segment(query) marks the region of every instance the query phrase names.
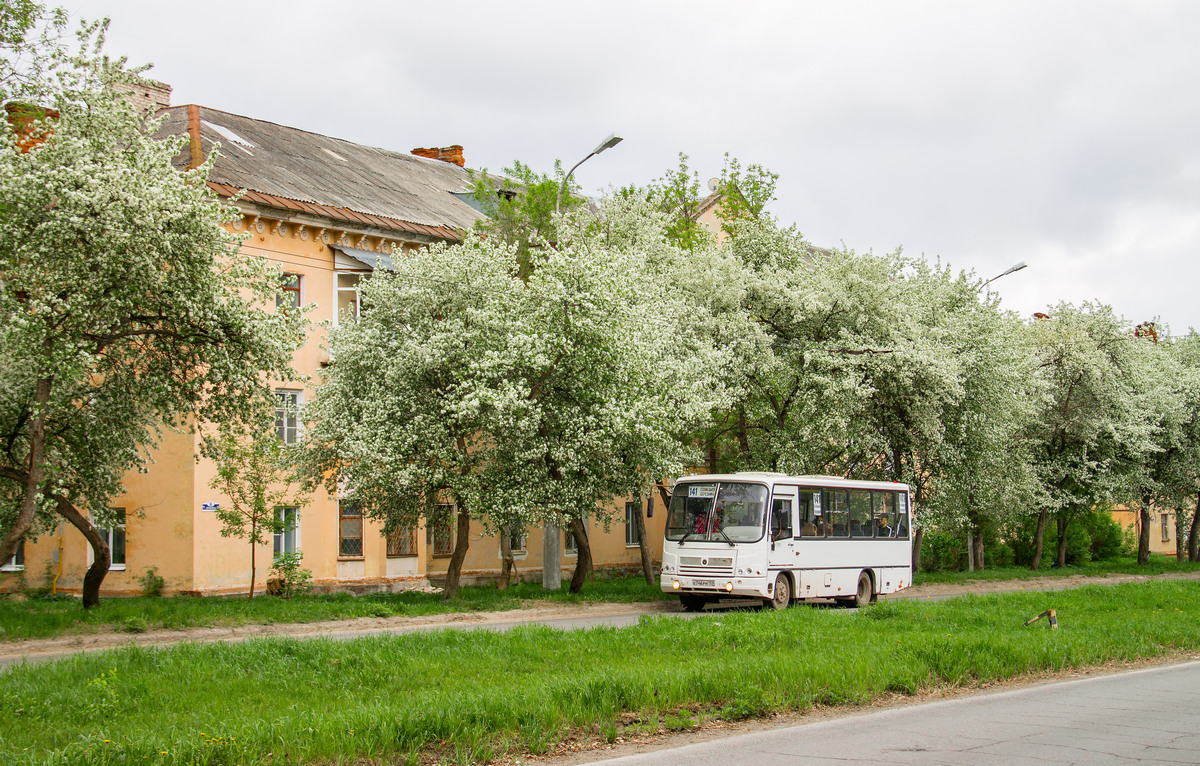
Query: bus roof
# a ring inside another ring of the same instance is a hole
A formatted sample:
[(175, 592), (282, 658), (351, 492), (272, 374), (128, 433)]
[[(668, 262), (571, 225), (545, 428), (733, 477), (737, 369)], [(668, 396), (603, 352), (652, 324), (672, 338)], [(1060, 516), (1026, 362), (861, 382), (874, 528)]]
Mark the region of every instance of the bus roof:
[(700, 474), (680, 477), (675, 483), (705, 481), (748, 481), (772, 484), (791, 484), (815, 486), (886, 490), (909, 490), (908, 484), (896, 482), (858, 480), (826, 475), (791, 475), (775, 472), (744, 471), (731, 474)]

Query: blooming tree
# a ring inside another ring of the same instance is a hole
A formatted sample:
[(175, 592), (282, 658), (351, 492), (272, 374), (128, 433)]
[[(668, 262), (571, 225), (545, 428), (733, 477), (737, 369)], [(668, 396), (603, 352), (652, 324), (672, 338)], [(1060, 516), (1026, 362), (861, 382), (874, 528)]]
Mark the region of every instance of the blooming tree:
[(220, 228), (235, 214), (204, 186), (208, 165), (181, 173), (171, 164), (184, 139), (154, 137), (155, 124), (133, 110), (119, 93), (139, 75), (100, 53), (103, 24), (81, 31), (81, 51), (55, 70), (46, 92), (50, 107), (23, 135), (10, 128), (0, 132), (0, 479), (0, 559), (10, 557), (25, 535), (51, 524), (56, 513), (79, 528), (96, 554), (83, 582), (84, 605), (94, 605), (109, 564), (109, 550), (93, 522), (105, 523), (108, 500), (123, 491), (122, 475), (146, 462), (163, 428), (188, 428), (196, 422), (227, 422), (255, 417), (253, 390), (263, 377), (289, 378), (291, 354), (302, 338), (302, 316), (269, 313), (279, 275), (266, 261), (238, 253), (239, 239)]
[[(648, 232), (660, 223), (651, 209), (628, 200), (615, 200), (604, 209), (605, 226), (566, 223), (570, 241), (540, 253), (537, 268), (520, 278), (512, 245), (473, 237), (455, 246), (438, 246), (397, 259), (394, 272), (377, 274), (365, 287), (363, 317), (331, 330), (332, 365), (305, 411), (309, 437), (308, 475), (392, 526), (410, 526), (430, 517), (437, 503), (451, 501), (457, 506), (457, 531), (445, 595), (453, 598), (467, 548), (472, 517), (494, 531), (507, 524), (550, 523), (568, 526), (579, 536), (589, 517), (605, 524), (610, 499), (645, 489), (652, 477), (682, 472), (690, 457), (679, 435), (721, 401), (712, 370), (721, 368), (721, 350), (687, 332), (691, 308), (666, 290), (670, 246)], [(573, 579), (573, 589), (580, 587), (585, 567)]]
[(1153, 370), (1149, 357), (1151, 344), (1134, 337), (1131, 327), (1104, 305), (1085, 303), (1078, 307), (1063, 302), (1052, 309), (1047, 317), (1033, 321), (1030, 331), (1046, 390), (1033, 425), (1033, 464), (1044, 491), (1036, 527), (1032, 568), (1039, 568), (1046, 525), (1052, 514), (1057, 524), (1058, 537), (1057, 564), (1065, 565), (1067, 527), (1074, 516), (1108, 500), (1127, 498), (1141, 480), (1148, 458), (1155, 452), (1156, 406), (1161, 388), (1152, 382)]

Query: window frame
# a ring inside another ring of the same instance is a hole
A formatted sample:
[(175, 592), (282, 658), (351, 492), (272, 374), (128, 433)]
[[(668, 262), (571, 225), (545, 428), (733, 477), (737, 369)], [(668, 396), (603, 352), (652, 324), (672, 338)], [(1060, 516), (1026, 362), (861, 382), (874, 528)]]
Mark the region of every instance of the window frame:
[(1161, 514), (1161, 542), (1170, 542), (1171, 536), (1169, 522), (1169, 515), (1166, 511)]
[[(360, 506), (356, 502), (338, 499), (338, 560), (360, 560), (365, 557), (364, 540), (364, 517)], [(357, 519), (358, 531), (357, 537), (345, 535), (347, 522), (353, 522)], [(358, 540), (358, 553), (346, 552), (346, 541)]]
[(625, 504), (625, 523), (626, 527), (625, 536), (625, 548), (640, 548), (640, 542), (638, 538), (638, 527), (634, 516), (642, 512), (640, 501), (627, 501)]
[[(119, 524), (113, 527), (96, 527), (97, 531), (104, 538), (110, 553), (110, 562), (108, 571), (125, 571), (127, 567), (128, 551), (128, 541), (126, 529), (127, 517), (125, 508), (109, 508), (110, 512), (119, 513), (121, 520)], [(115, 543), (118, 531), (121, 542), (120, 550), (121, 560), (117, 561), (114, 553), (116, 548)], [(89, 545), (89, 562), (94, 561), (92, 551)]]
[[(279, 517), (290, 511), (292, 518), (291, 529), (285, 528), (283, 532), (273, 533), (273, 555), (277, 557), (282, 554), (289, 553), (289, 554), (300, 553), (300, 508), (296, 506), (275, 506), (276, 521), (285, 521)], [(284, 550), (290, 535), (292, 550)]]
[[(334, 271), (333, 288), (333, 326), (338, 326), (341, 322), (342, 315), (341, 298), (341, 293), (352, 293), (353, 315), (349, 321), (357, 321), (362, 314), (361, 288), (364, 282), (371, 277), (373, 272), (369, 269), (358, 270), (352, 269), (338, 269)], [(354, 276), (358, 278), (353, 287), (341, 287), (341, 276)]]
[[(455, 520), (457, 507), (452, 503), (439, 503), (435, 517), (427, 520), (426, 527), (428, 552), (431, 558), (443, 558), (453, 556), (456, 540)], [(446, 544), (444, 552), (438, 552), (444, 549), (437, 543), (441, 542), (437, 537), (438, 527), (443, 523), (445, 527)]]
[(13, 556), (0, 567), (0, 572), (20, 572), (25, 570), (25, 540), (21, 539), (18, 543), (17, 549)]
[(291, 310), (299, 309), (303, 304), (303, 274), (291, 272), (282, 272), (278, 287), (279, 291), (276, 295), (276, 309), (285, 313)]
[(282, 444), (287, 445), (292, 445), (300, 443), (303, 431), (299, 417), (299, 413), (303, 404), (303, 389), (280, 388), (275, 390), (276, 402), (276, 433)]
[[(386, 558), (406, 558), (418, 556), (417, 528), (413, 526), (402, 526), (398, 525), (385, 534), (386, 544)], [(406, 534), (409, 542), (409, 552), (400, 551), (400, 542)]]
[(513, 555), (526, 554), (528, 539), (527, 529), (523, 523), (510, 525), (509, 539), (510, 551)]

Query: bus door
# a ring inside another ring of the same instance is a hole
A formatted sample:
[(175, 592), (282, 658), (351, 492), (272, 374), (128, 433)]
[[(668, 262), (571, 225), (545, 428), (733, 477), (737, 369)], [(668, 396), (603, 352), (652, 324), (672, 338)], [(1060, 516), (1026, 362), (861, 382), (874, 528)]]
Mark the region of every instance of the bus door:
[(771, 515), (768, 530), (768, 540), (769, 544), (768, 565), (770, 570), (784, 569), (789, 571), (795, 567), (796, 552), (794, 538), (794, 531), (797, 527), (795, 515), (797, 506), (796, 500), (797, 490), (796, 486), (783, 486), (777, 485), (774, 489)]

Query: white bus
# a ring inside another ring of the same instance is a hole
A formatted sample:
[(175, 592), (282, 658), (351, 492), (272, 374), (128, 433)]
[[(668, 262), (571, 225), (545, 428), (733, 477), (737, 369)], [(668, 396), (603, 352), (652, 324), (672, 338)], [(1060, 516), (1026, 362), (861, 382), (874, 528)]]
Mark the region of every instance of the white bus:
[(835, 599), (843, 605), (865, 605), (881, 594), (893, 593), (912, 584), (909, 486), (898, 483), (850, 480), (827, 476), (791, 476), (777, 473), (741, 472), (683, 477), (676, 482), (668, 510), (660, 582), (664, 592), (677, 593), (685, 610), (698, 612), (706, 603), (732, 597), (759, 599), (776, 609), (783, 609), (794, 599)]

